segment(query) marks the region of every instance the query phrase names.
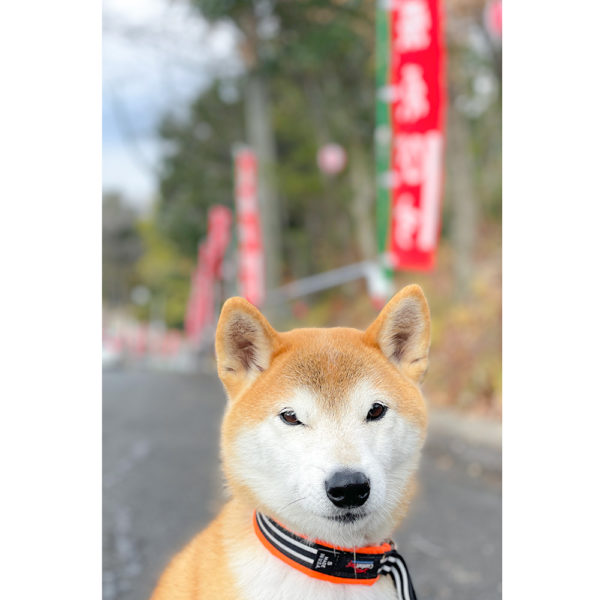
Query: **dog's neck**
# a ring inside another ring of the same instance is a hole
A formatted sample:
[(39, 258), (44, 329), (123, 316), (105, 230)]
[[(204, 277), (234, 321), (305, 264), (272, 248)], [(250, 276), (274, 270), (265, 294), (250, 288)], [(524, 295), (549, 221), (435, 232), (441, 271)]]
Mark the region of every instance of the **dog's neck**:
[(318, 540), (312, 541), (287, 529), (279, 523), (265, 515), (255, 511), (253, 515), (253, 523), (255, 534), (265, 549), (271, 554), (293, 569), (309, 577), (334, 584), (371, 586), (382, 577), (390, 577), (393, 581), (399, 600), (416, 600), (416, 596), (406, 563), (391, 540), (377, 546), (358, 548), (347, 548), (332, 546)]
[[(271, 553), (258, 538), (254, 529), (253, 506), (236, 496), (226, 504), (218, 521), (214, 524), (220, 531), (228, 561), (240, 589), (247, 590), (248, 597), (268, 597), (275, 599), (297, 600), (301, 598), (314, 597), (326, 600), (337, 600), (341, 598), (348, 600), (398, 600), (397, 591), (391, 577), (385, 576), (379, 578), (372, 586), (358, 585), (340, 586), (308, 576), (299, 570), (294, 569)], [(265, 595), (265, 588), (270, 591)]]

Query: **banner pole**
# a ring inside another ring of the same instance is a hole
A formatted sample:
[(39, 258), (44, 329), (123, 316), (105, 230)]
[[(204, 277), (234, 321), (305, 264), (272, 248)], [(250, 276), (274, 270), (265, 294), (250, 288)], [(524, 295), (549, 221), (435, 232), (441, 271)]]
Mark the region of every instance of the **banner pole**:
[(378, 289), (373, 291), (372, 300), (377, 304), (385, 302), (391, 295), (392, 289), (393, 271), (387, 257), (389, 252), (390, 234), (391, 187), (393, 183), (392, 152), (392, 137), (391, 106), (387, 98), (386, 90), (389, 86), (390, 76), (390, 66), (391, 42), (389, 2), (378, 0), (376, 4), (376, 45), (375, 49), (376, 59), (376, 115), (374, 148), (375, 146), (376, 198), (376, 225), (378, 258), (380, 274), (378, 278)]

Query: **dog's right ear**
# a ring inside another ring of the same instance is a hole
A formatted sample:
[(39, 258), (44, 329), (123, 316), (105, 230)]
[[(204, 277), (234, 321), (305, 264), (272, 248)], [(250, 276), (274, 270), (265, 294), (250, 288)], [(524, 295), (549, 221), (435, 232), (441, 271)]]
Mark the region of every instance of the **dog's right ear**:
[(234, 297), (227, 300), (223, 306), (217, 327), (215, 344), (217, 361), (218, 373), (229, 395), (233, 399), (248, 385), (269, 367), (274, 352), (279, 342), (278, 334), (256, 307), (241, 297)]

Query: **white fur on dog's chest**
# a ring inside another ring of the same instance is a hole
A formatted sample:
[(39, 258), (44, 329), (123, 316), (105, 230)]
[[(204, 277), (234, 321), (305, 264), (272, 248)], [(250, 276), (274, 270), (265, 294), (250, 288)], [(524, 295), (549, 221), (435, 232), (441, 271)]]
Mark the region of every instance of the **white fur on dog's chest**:
[(244, 600), (393, 600), (397, 597), (391, 577), (384, 576), (372, 586), (362, 585), (346, 585), (327, 582), (310, 577), (294, 569), (272, 555), (259, 544), (253, 546), (252, 550), (237, 548), (230, 553), (230, 563), (235, 580)]

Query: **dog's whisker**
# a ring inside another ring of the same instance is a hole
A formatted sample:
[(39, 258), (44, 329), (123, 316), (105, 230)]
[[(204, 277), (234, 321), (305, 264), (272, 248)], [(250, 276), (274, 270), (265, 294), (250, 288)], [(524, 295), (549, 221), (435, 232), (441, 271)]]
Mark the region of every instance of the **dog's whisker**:
[(283, 506), (280, 510), (281, 511), (285, 510), (287, 508), (291, 505), (307, 498), (307, 496), (305, 496), (297, 499)]

